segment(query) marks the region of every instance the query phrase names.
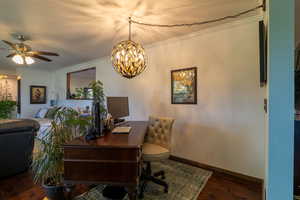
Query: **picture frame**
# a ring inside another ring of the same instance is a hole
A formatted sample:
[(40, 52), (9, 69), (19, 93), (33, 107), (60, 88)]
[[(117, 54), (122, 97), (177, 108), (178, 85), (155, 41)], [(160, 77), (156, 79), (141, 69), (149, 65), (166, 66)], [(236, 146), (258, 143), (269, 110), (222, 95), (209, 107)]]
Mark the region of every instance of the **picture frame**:
[(174, 104), (197, 104), (197, 67), (193, 67), (189, 68), (185, 68), (181, 69), (171, 70), (171, 103)]
[(34, 85), (30, 86), (30, 104), (46, 104), (47, 98), (47, 90), (46, 86), (41, 86)]

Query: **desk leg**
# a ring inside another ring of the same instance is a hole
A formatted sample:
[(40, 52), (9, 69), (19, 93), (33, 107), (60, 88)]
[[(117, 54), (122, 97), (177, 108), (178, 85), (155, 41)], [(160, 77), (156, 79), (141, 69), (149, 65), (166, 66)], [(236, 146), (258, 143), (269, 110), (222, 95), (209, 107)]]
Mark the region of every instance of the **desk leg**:
[(137, 198), (137, 187), (135, 186), (131, 186), (133, 187), (128, 187), (128, 191), (129, 199), (132, 200), (136, 200)]

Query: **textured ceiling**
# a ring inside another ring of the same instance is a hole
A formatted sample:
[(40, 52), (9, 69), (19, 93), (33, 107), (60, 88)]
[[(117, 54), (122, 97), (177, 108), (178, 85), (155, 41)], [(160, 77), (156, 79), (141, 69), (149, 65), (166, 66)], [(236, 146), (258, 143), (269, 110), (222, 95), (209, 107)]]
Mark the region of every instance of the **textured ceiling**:
[[(41, 62), (39, 61), (30, 67), (35, 67), (43, 69), (53, 69), (66, 66), (109, 55), (114, 44), (120, 41), (128, 38), (128, 17), (130, 16), (139, 21), (162, 24), (183, 23), (213, 19), (219, 17), (236, 13), (256, 6), (260, 4), (260, 0), (148, 0), (0, 0), (0, 39), (12, 41), (11, 33), (21, 33), (32, 38), (28, 42), (34, 49), (51, 51), (59, 53), (61, 57), (52, 57), (54, 61), (50, 63)], [(185, 34), (202, 29), (204, 26), (177, 28), (172, 29), (147, 27), (137, 25), (133, 25), (133, 40), (146, 44)], [(6, 50), (0, 49), (0, 68), (13, 68), (17, 67), (10, 59), (4, 58), (8, 53)], [(1, 42), (0, 47), (6, 47)]]

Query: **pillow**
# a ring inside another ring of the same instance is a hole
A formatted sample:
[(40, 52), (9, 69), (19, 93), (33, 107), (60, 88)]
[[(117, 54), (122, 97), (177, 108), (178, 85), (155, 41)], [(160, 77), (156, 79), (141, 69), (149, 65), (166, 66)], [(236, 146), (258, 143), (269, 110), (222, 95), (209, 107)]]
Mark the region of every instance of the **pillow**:
[(34, 118), (38, 118), (39, 115), (38, 115), (41, 109), (40, 109), (35, 113)]
[(46, 115), (48, 111), (48, 108), (42, 108), (36, 113), (35, 118), (45, 118)]

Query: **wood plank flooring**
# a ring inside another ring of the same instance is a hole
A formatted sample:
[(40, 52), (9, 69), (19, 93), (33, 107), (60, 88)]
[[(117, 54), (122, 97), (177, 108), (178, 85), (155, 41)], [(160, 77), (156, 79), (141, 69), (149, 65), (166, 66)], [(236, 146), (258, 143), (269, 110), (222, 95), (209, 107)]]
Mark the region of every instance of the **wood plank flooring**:
[[(242, 180), (236, 178), (225, 174), (218, 173), (214, 173), (208, 182), (206, 186), (200, 194), (197, 200), (262, 200), (262, 189), (260, 184), (255, 183)], [(39, 186), (34, 184), (30, 172), (26, 172), (21, 174), (8, 178), (0, 180), (0, 200), (42, 200), (45, 195), (43, 189)], [(75, 195), (80, 194), (88, 189), (84, 186), (78, 186), (75, 191)]]

